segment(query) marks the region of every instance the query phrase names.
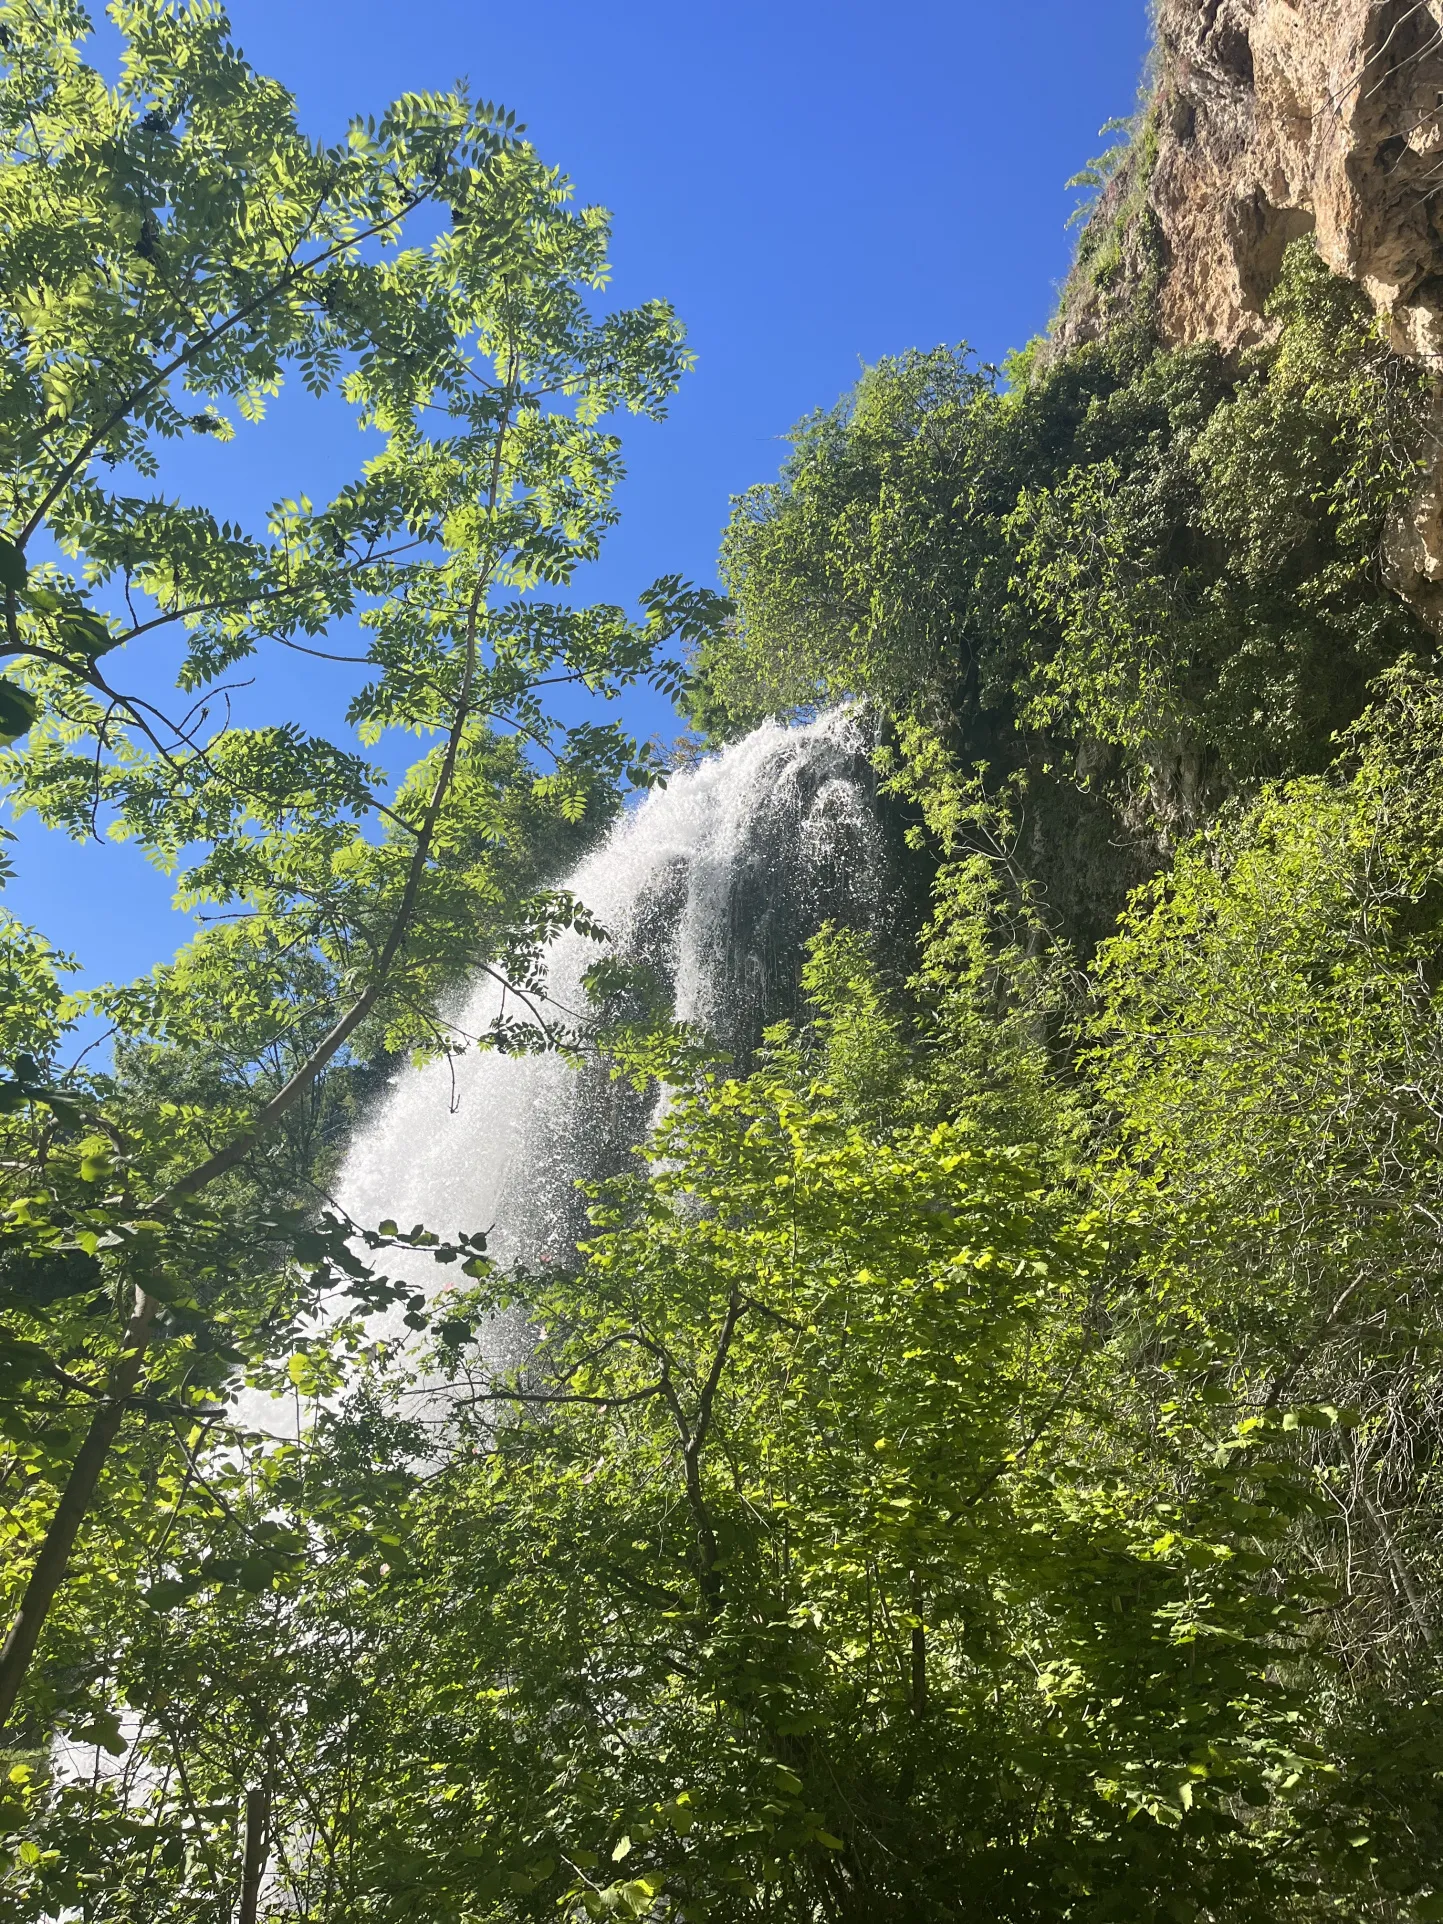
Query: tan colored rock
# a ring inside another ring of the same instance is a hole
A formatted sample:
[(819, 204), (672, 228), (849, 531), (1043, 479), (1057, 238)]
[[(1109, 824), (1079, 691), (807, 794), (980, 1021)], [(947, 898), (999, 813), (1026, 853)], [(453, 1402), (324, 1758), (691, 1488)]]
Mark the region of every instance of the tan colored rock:
[[(1161, 325), (1170, 342), (1215, 338), (1230, 348), (1257, 338), (1264, 327), (1262, 310), (1289, 240), (1311, 230), (1328, 266), (1364, 287), (1404, 353), (1443, 355), (1443, 0), (1159, 0), (1156, 117), (1157, 154), (1147, 193), (1164, 243)], [(1081, 339), (1096, 328), (1083, 289), (1063, 319), (1062, 332)]]
[[(1155, 86), (1146, 141), (1155, 141), (1155, 159), (1146, 186), (1128, 169), (1112, 184), (1095, 218), (1106, 224), (1142, 200), (1131, 224), (1146, 220), (1157, 325), (1170, 345), (1212, 338), (1232, 350), (1264, 337), (1266, 305), (1289, 241), (1311, 231), (1323, 261), (1366, 292), (1399, 354), (1443, 366), (1443, 0), (1158, 0)], [(1414, 514), (1401, 518), (1388, 552), (1390, 580), (1443, 631), (1443, 464)], [(1140, 283), (1139, 243), (1123, 235), (1112, 283), (1099, 285), (1084, 264), (1073, 277), (1056, 331), (1062, 349), (1103, 333)]]

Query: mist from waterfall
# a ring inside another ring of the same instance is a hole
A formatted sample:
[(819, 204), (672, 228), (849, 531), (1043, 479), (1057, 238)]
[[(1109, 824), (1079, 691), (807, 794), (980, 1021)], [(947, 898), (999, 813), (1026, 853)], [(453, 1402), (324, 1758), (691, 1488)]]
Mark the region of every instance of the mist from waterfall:
[[(675, 1015), (741, 1054), (757, 1043), (764, 1024), (792, 1011), (804, 940), (828, 917), (855, 926), (874, 923), (885, 871), (862, 718), (839, 707), (802, 726), (765, 724), (742, 741), (680, 773), (621, 817), (564, 883), (608, 933), (605, 946), (570, 931), (556, 939), (548, 958), (547, 993), (559, 1020), (586, 1009), (583, 973), (606, 952), (646, 966), (670, 992)], [(337, 1185), (337, 1199), (354, 1221), (370, 1227), (387, 1218), (442, 1233), (491, 1231), (491, 1250), (504, 1262), (542, 1263), (567, 1253), (585, 1221), (576, 1183), (624, 1168), (652, 1118), (646, 1101), (598, 1069), (578, 1069), (555, 1053), (517, 1057), (475, 1047), (461, 1056), (404, 1069), (355, 1139)], [(487, 979), (454, 1018), (462, 1033), (482, 1035), (502, 1010), (503, 988)], [(419, 1283), (435, 1282), (437, 1271), (422, 1258), (410, 1258), (406, 1270)]]

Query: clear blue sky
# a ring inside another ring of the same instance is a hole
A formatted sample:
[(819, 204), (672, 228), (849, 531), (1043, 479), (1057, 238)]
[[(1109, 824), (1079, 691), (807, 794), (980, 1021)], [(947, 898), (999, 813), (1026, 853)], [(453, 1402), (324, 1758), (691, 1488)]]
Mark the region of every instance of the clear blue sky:
[[(965, 340), (991, 360), (1045, 327), (1070, 254), (1068, 179), (1098, 147), (1101, 122), (1132, 108), (1147, 45), (1146, 0), (872, 0), (682, 0), (567, 0), (504, 6), (493, 0), (232, 0), (234, 36), (253, 64), (293, 90), (307, 132), (332, 140), (354, 113), (379, 112), (398, 91), (443, 88), (459, 77), (518, 111), (543, 157), (572, 176), (579, 199), (613, 210), (616, 304), (664, 295), (680, 310), (699, 360), (664, 426), (630, 425), (622, 523), (584, 588), (590, 597), (626, 601), (654, 577), (675, 570), (710, 583), (729, 495), (776, 473), (789, 425), (850, 387), (862, 363), (905, 348)], [(83, 961), (85, 980), (137, 975), (171, 952), (189, 927), (167, 908), (171, 885), (132, 850), (75, 847), (27, 827), (5, 903)], [(292, 406), (224, 448), (197, 442), (165, 484), (257, 524), (271, 500), (305, 491), (319, 499), (351, 472), (359, 450), (344, 414)], [(329, 703), (319, 684), (297, 666), (286, 693), (303, 724)], [(651, 697), (632, 704), (636, 733), (675, 732), (672, 714)]]

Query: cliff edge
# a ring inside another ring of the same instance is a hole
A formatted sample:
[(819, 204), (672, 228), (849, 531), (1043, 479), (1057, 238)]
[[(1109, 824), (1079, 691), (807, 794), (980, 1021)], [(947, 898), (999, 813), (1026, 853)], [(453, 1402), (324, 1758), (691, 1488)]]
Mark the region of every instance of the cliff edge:
[[(1234, 351), (1267, 337), (1266, 305), (1290, 241), (1310, 233), (1324, 264), (1365, 292), (1398, 355), (1443, 371), (1443, 0), (1158, 0), (1152, 79), (1130, 150), (1088, 222), (1053, 333), (1063, 353), (1141, 316), (1170, 347), (1210, 339)], [(1399, 517), (1386, 545), (1387, 579), (1437, 631), (1443, 632), (1443, 384), (1440, 378), (1434, 471), (1411, 511)]]

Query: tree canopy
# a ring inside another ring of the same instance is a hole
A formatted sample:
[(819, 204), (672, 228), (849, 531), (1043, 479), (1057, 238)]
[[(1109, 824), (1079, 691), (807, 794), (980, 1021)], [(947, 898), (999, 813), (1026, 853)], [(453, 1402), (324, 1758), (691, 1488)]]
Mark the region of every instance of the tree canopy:
[[(142, 980), (74, 993), (71, 960), (12, 918), (0, 922), (0, 1527), (5, 1535), (0, 1880), (7, 1917), (92, 1924), (500, 1924), (613, 1917), (712, 1923), (1431, 1924), (1443, 1916), (1439, 1269), (1442, 697), (1431, 631), (1389, 586), (1387, 531), (1429, 456), (1430, 392), (1304, 242), (1285, 258), (1265, 343), (1237, 360), (1128, 329), (1065, 356), (1040, 342), (995, 372), (948, 348), (894, 357), (799, 430), (783, 476), (740, 497), (723, 545), (732, 604), (665, 575), (627, 612), (576, 592), (616, 512), (621, 413), (662, 414), (689, 358), (668, 306), (599, 314), (608, 233), (501, 108), (458, 94), (406, 98), (332, 148), (305, 139), (284, 89), (250, 71), (215, 5), (116, 0), (120, 79), (86, 64), (84, 13), (57, 0), (0, 3), (0, 568), (6, 792), (54, 830), (138, 841), (205, 918), (193, 942)], [(840, 697), (870, 704), (882, 806), (931, 890), (913, 929), (821, 926), (796, 961), (801, 1011), (741, 1061), (630, 995), (607, 962), (585, 1032), (559, 1033), (543, 970), (558, 931), (600, 932), (556, 876), (658, 766), (603, 706), (643, 676), (674, 692), (712, 741)], [(350, 1222), (327, 1184), (375, 1083), (405, 1058), (480, 1046), (567, 1049), (660, 1104), (630, 1169), (588, 1189), (581, 1239), (539, 1270), (499, 1262), (477, 1226)], [(291, 377), (348, 405), (366, 436), (354, 478), (330, 503), (277, 502), (262, 535), (165, 491), (172, 443), (256, 433)], [(343, 731), (228, 712), (227, 677), (313, 651), (350, 674)], [(519, 1013), (479, 1038), (457, 1028), (455, 990), (489, 972)], [(240, 1388), (288, 1400), (290, 1426), (248, 1426)], [(396, 733), (418, 738), (415, 766), (388, 777)], [(490, 1341), (499, 1317), (526, 1334), (510, 1362)], [(109, 1045), (71, 1055), (87, 1020)]]
[[(285, 1350), (318, 1287), (297, 1264), (348, 1088), (368, 1059), (457, 1046), (442, 1001), (470, 971), (493, 969), (525, 991), (547, 939), (585, 911), (550, 885), (560, 848), (654, 766), (614, 722), (555, 719), (554, 690), (610, 697), (636, 676), (669, 677), (660, 647), (706, 620), (714, 601), (667, 577), (642, 594), (640, 618), (567, 594), (614, 519), (618, 411), (660, 415), (688, 360), (678, 323), (663, 302), (597, 318), (591, 299), (606, 281), (606, 217), (580, 209), (501, 109), (457, 95), (406, 98), (329, 149), (301, 135), (287, 93), (245, 65), (216, 6), (117, 5), (124, 52), (115, 86), (83, 61), (84, 11), (29, 2), (2, 9), (4, 451), (0, 490), (6, 776), (13, 805), (68, 833), (132, 839), (175, 875), (181, 902), (209, 912), (194, 943), (143, 981), (65, 997), (63, 959), (37, 933), (6, 923), (5, 1382), (11, 1537), (0, 1716), (10, 1717), (87, 1513), (108, 1503), (106, 1555), (126, 1570), (155, 1527), (159, 1466), (242, 1370)], [(370, 451), (333, 502), (278, 501), (261, 537), (161, 491), (167, 442), (254, 429), (287, 374), (347, 401)], [(357, 665), (343, 737), (315, 736), (294, 720), (242, 727), (228, 713), (226, 672), (290, 647)], [(113, 1067), (63, 1066), (65, 1034), (82, 1012), (110, 1025)], [(33, 1714), (87, 1702), (94, 1662), (52, 1669)], [(363, 752), (399, 729), (424, 738), (422, 759), (396, 784)], [(148, 658), (169, 647), (177, 701), (157, 705)], [(545, 1015), (488, 1039), (507, 1047), (548, 1039)], [(439, 233), (417, 244), (405, 224), (424, 209)], [(46, 1633), (86, 1649), (85, 1620)]]

